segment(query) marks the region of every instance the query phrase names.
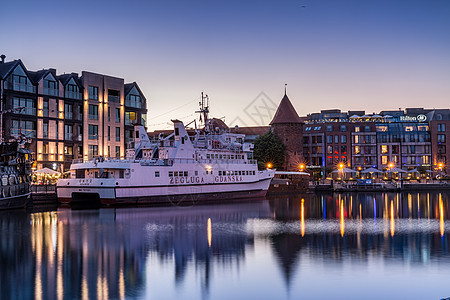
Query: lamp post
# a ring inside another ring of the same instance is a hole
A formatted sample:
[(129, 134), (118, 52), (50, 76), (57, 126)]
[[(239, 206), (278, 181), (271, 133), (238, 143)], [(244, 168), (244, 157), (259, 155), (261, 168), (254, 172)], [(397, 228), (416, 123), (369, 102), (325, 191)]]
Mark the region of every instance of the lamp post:
[(394, 167), (394, 165), (391, 161), (388, 165), (388, 166), (390, 173), (390, 177), (391, 181), (393, 176), (392, 175), (392, 170)]
[(344, 174), (343, 169), (345, 165), (344, 166), (344, 162), (343, 164), (342, 162), (338, 164), (339, 173), (343, 179), (344, 175), (343, 177)]
[(444, 166), (443, 162), (439, 162), (438, 165), (439, 174), (439, 178), (441, 178), (442, 174), (442, 171)]

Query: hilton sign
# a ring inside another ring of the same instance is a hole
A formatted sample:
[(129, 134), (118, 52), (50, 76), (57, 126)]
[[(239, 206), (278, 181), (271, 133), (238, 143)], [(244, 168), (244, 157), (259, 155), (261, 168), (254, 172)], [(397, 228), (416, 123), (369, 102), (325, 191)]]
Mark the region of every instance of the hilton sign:
[(407, 122), (423, 122), (427, 121), (427, 119), (426, 115), (420, 114), (421, 115), (413, 116), (400, 116), (399, 119), (400, 121)]

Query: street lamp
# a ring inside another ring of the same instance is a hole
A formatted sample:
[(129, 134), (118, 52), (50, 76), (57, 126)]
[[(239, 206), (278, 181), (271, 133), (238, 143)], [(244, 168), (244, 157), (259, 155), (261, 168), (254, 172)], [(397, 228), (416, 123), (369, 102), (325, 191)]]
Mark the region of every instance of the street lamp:
[(303, 164), (299, 164), (299, 169), (302, 173), (304, 171), (305, 167), (305, 165)]
[(267, 163), (266, 165), (268, 169), (271, 169), (272, 167), (272, 163)]
[(389, 170), (390, 172), (390, 176), (391, 174), (390, 178), (392, 181), (392, 176), (393, 178), (392, 174), (392, 170), (394, 167), (394, 163), (390, 162), (388, 165)]
[(438, 165), (439, 173), (439, 177), (443, 176), (442, 175), (442, 169), (443, 171), (444, 163), (443, 162), (439, 162)]

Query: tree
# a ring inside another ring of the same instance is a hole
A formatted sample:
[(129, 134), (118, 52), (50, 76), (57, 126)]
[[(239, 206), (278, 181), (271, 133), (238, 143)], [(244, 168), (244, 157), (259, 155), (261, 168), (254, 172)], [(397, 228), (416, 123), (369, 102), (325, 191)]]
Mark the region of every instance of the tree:
[(286, 148), (280, 138), (271, 131), (268, 131), (267, 133), (257, 138), (254, 143), (254, 158), (258, 160), (258, 165), (259, 169), (264, 169), (269, 163), (273, 166), (271, 167), (279, 169), (282, 168), (285, 160), (286, 152)]

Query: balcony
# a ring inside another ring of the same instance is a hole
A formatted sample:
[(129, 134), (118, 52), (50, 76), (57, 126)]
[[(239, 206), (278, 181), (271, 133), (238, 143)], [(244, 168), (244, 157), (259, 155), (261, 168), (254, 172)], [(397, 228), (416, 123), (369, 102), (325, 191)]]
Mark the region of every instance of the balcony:
[[(13, 106), (13, 109), (18, 109), (18, 111), (15, 112), (19, 114), (31, 115), (36, 116), (36, 108), (31, 107), (17, 106)], [(20, 108), (22, 110), (19, 110)]]
[(81, 93), (77, 92), (69, 91), (65, 91), (65, 96), (66, 98), (75, 99), (81, 100), (82, 98), (82, 97)]
[(98, 113), (97, 115), (95, 114), (88, 114), (88, 119), (93, 120), (98, 120)]
[(98, 134), (89, 134), (88, 137), (88, 139), (93, 140), (98, 140)]
[(21, 91), (31, 93), (35, 93), (36, 91), (36, 87), (32, 85), (28, 84), (21, 83), (8, 81), (6, 82), (5, 83), (5, 89), (11, 89), (17, 91)]
[(11, 128), (11, 136), (20, 137), (18, 136), (23, 135), (29, 138), (35, 138), (36, 136), (36, 130), (27, 129), (15, 128)]
[(43, 90), (44, 95), (57, 96), (59, 95), (58, 90), (59, 89), (49, 88), (44, 88), (44, 92)]
[(110, 102), (119, 103), (120, 101), (120, 97), (118, 96), (112, 95), (108, 95), (108, 102)]

